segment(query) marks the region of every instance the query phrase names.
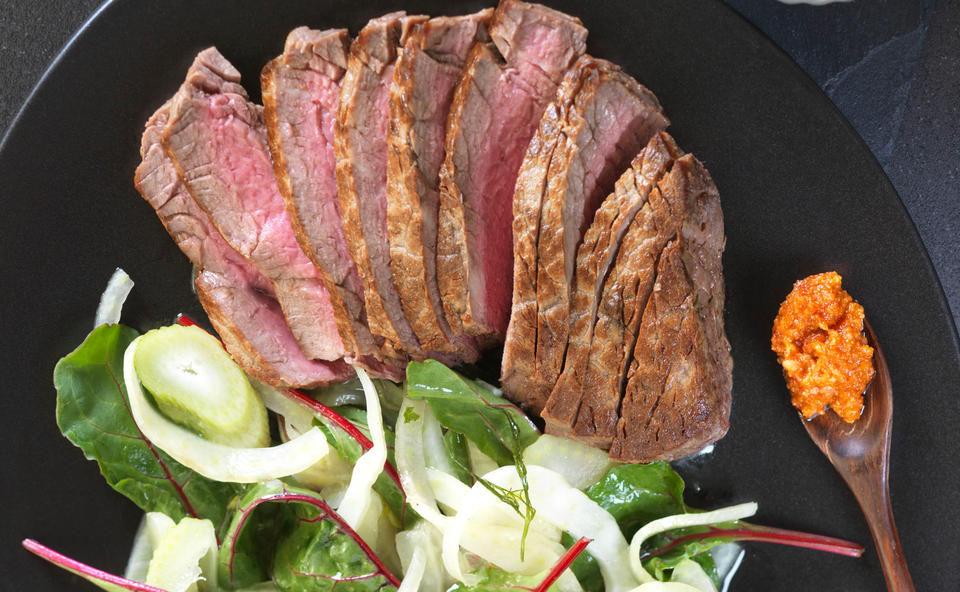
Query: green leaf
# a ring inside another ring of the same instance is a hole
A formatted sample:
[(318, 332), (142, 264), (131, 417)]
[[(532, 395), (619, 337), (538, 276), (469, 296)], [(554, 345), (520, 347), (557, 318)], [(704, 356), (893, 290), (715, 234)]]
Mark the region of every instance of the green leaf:
[(242, 490), (240, 485), (213, 481), (194, 473), (151, 444), (140, 432), (131, 416), (122, 374), (123, 355), (126, 348), (138, 335), (134, 329), (120, 325), (103, 325), (94, 330), (76, 350), (59, 361), (54, 372), (54, 381), (57, 391), (57, 422), (63, 434), (74, 444), (82, 449), (87, 458), (98, 462), (102, 474), (109, 485), (130, 499), (145, 512), (160, 511), (177, 521), (186, 516), (210, 519), (219, 530), (224, 524), (228, 505)]
[(295, 519), (290, 505), (281, 504), (257, 504), (266, 496), (281, 492), (282, 488), (275, 482), (251, 486), (237, 505), (219, 551), (219, 583), (222, 587), (235, 589), (250, 586), (270, 579), (272, 561), (279, 539), (291, 530)]
[(648, 464), (619, 465), (609, 470), (601, 480), (586, 491), (587, 496), (597, 503), (615, 518), (628, 540), (641, 526), (655, 519), (686, 512), (688, 508), (683, 501), (684, 481), (667, 463), (662, 461)]
[(380, 590), (392, 590), (397, 579), (317, 493), (274, 480), (252, 487), (244, 497), (234, 514), (226, 540), (219, 552), (220, 584), (234, 588), (253, 585), (271, 575), (279, 591), (327, 592), (335, 589), (340, 592), (368, 592)]
[(501, 466), (514, 463), (515, 455), (536, 440), (539, 435), (536, 428), (526, 415), (508, 401), (477, 383), (462, 376), (435, 360), (428, 360), (424, 362), (411, 362), (407, 368), (408, 395), (414, 400), (426, 400), (439, 421), (445, 428), (462, 434)]
[[(523, 576), (507, 572), (491, 566), (477, 573), (482, 577), (480, 583), (472, 587), (459, 582), (448, 588), (447, 592), (490, 592), (511, 591), (516, 592), (522, 590), (529, 591), (535, 589), (545, 577), (546, 573), (532, 576)], [(548, 589), (555, 590), (555, 585)]]
[[(451, 466), (453, 470), (453, 476), (462, 482), (468, 485), (472, 485), (474, 481), (468, 447), (466, 438), (461, 434), (452, 430), (446, 432), (443, 437), (444, 450), (451, 461)], [(407, 411), (414, 411), (411, 406)]]

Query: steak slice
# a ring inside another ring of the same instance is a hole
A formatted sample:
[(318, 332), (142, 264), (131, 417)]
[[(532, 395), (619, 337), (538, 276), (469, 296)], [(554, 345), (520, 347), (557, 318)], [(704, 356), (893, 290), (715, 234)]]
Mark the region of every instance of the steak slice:
[(655, 96), (613, 64), (583, 55), (563, 79), (554, 102), (548, 106), (521, 169), (514, 195), (514, 284), (512, 314), (506, 340), (501, 380), (506, 394), (536, 414), (541, 411), (563, 368), (570, 318), (570, 302), (578, 245), (600, 202), (614, 187), (615, 181), (652, 136), (669, 125)]
[(287, 322), (306, 356), (311, 359), (336, 360), (347, 354), (338, 332), (328, 293), (318, 270), (300, 248), (294, 236), (289, 216), (276, 182), (268, 150), (261, 108), (250, 102), (237, 86), (240, 74), (214, 47), (200, 53), (177, 94), (171, 99), (169, 119), (163, 135), (163, 145), (192, 196), (205, 211), (228, 244), (253, 263), (262, 274), (270, 280)]
[[(595, 324), (605, 282), (618, 254), (625, 235), (638, 212), (647, 203), (649, 195), (656, 183), (683, 153), (665, 131), (654, 136), (617, 182), (615, 190), (598, 209), (578, 251), (574, 289), (571, 300), (570, 332), (563, 372), (554, 387), (542, 413), (551, 434), (570, 436), (585, 390), (594, 390), (595, 386), (585, 381), (593, 341)], [(619, 385), (614, 393), (619, 400)]]
[(161, 221), (180, 248), (197, 269), (195, 285), (200, 302), (233, 359), (251, 376), (277, 387), (311, 388), (347, 380), (355, 373), (344, 361), (328, 362), (309, 360), (301, 350), (285, 320), (270, 283), (255, 267), (227, 244), (189, 193), (162, 147), (162, 135), (169, 116), (169, 103), (166, 103), (148, 120), (141, 144), (142, 161), (135, 172), (135, 185), (146, 201), (153, 207)]
[(679, 184), (661, 184), (665, 196), (672, 192), (685, 201), (688, 212), (678, 233), (661, 255), (656, 285), (645, 309), (629, 372), (615, 437), (610, 452), (611, 459), (628, 462), (645, 462), (655, 460), (673, 460), (688, 455), (721, 438), (729, 428), (732, 382), (732, 357), (723, 326), (724, 286), (721, 257), (725, 242), (719, 196), (708, 172), (695, 158), (685, 156), (674, 165), (685, 172)]
[(439, 170), (444, 158), (445, 127), (454, 89), (467, 54), (475, 41), (487, 39), (487, 23), (493, 10), (487, 9), (467, 16), (433, 18), (419, 26), (408, 37), (395, 66), (390, 94), (390, 123), (388, 131), (387, 206), (387, 228), (390, 245), (390, 263), (394, 282), (404, 310), (423, 348), (455, 354), (466, 361), (478, 358), (476, 342), (468, 336), (454, 336), (445, 318), (437, 282), (436, 257)]
[(347, 31), (343, 29), (321, 31), (300, 27), (288, 34), (283, 54), (268, 63), (261, 74), (265, 118), (275, 174), (292, 222), (294, 233), (302, 249), (320, 271), (331, 301), (339, 333), (346, 349), (359, 355), (379, 354), (380, 344), (367, 327), (362, 285), (346, 241), (337, 198), (334, 126), (338, 106), (341, 80), (345, 72), (350, 41)]
[(351, 46), (347, 69), (342, 85), (335, 129), (336, 176), (340, 209), (351, 254), (357, 265), (363, 286), (368, 325), (373, 333), (385, 339), (384, 350), (398, 356), (408, 353), (419, 360), (426, 356), (404, 312), (392, 278), (386, 216), (387, 146), (386, 138), (389, 119), (389, 91), (398, 52), (414, 26), (426, 20), (424, 16), (408, 16), (402, 12), (396, 12), (368, 21)]
[(491, 43), (476, 43), (467, 59), (456, 89), (447, 122), (445, 159), (440, 174), (440, 207), (438, 219), (437, 264), (438, 281), (446, 316), (454, 331), (473, 335), (485, 347), (501, 341), (505, 336), (511, 308), (513, 250), (511, 243), (514, 186), (526, 150), (548, 103), (553, 99), (564, 73), (584, 53), (587, 31), (576, 18), (545, 7), (516, 0), (503, 0), (495, 11), (490, 26)]

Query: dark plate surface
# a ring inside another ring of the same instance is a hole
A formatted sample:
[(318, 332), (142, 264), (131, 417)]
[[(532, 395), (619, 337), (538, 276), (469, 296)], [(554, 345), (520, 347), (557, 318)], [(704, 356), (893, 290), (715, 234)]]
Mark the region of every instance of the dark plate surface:
[[(807, 437), (788, 403), (779, 369), (768, 345), (771, 320), (795, 278), (835, 268), (845, 277), (844, 286), (864, 305), (890, 363), (896, 400), (891, 475), (893, 501), (903, 544), (918, 590), (960, 589), (960, 510), (954, 500), (960, 485), (960, 429), (960, 361), (956, 332), (923, 247), (897, 195), (867, 149), (823, 93), (785, 55), (729, 9), (711, 0), (654, 3), (623, 0), (599, 3), (551, 2), (554, 6), (581, 17), (590, 30), (590, 52), (618, 63), (657, 93), (672, 120), (671, 133), (710, 168), (721, 193), (726, 221), (727, 330), (735, 352), (733, 427), (710, 457), (680, 465), (696, 505), (707, 507), (754, 499), (761, 504), (757, 522), (848, 538), (868, 545), (866, 555), (858, 560), (781, 547), (750, 545), (733, 589), (880, 591), (884, 584), (868, 531), (850, 493)], [(131, 184), (142, 123), (175, 90), (196, 51), (214, 44), (237, 65), (254, 97), (259, 67), (280, 51), (287, 31), (298, 25), (359, 28), (369, 18), (397, 8), (446, 15), (481, 8), (481, 1), (454, 7), (442, 2), (321, 2), (149, 1), (117, 0), (98, 13), (62, 55), (31, 98), (0, 149), (0, 177), (6, 210), (0, 222), (5, 248), (2, 258), (3, 417), (0, 564), (3, 568), (2, 590), (90, 589), (88, 585), (21, 550), (19, 540), (33, 537), (67, 554), (110, 571), (122, 571), (140, 511), (101, 481), (96, 467), (58, 433), (54, 420), (53, 364), (87, 333), (100, 292), (115, 266), (125, 268), (138, 283), (125, 311), (125, 322), (142, 329), (172, 321), (176, 313), (202, 314), (189, 289), (190, 267)]]

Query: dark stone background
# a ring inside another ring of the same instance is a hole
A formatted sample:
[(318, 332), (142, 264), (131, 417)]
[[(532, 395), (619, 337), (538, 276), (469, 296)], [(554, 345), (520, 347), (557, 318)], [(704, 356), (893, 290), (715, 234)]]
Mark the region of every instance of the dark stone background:
[[(824, 6), (788, 5), (772, 0), (725, 0), (787, 52), (823, 88), (865, 140), (896, 187), (918, 229), (941, 280), (955, 319), (960, 319), (960, 99), (960, 0), (858, 0)], [(0, 0), (0, 129), (5, 130), (43, 72), (78, 27), (96, 10), (99, 0)]]

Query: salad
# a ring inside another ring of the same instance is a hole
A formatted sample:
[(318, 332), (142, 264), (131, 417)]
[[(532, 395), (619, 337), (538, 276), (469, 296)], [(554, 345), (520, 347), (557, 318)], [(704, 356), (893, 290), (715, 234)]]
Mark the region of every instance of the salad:
[(577, 442), (546, 435), (493, 386), (458, 373), (435, 361), (409, 363), (404, 384), (371, 379), (359, 367), (355, 381), (309, 393), (272, 388), (245, 375), (213, 336), (187, 318), (143, 334), (119, 323), (121, 306), (133, 283), (119, 269), (102, 297), (95, 330), (55, 367), (58, 424), (64, 435), (98, 465), (107, 483), (146, 512), (123, 576), (110, 574), (65, 556), (31, 539), (22, 543), (29, 550), (107, 590), (202, 592), (225, 590), (453, 592), (507, 590), (574, 592), (712, 592), (727, 588), (743, 554), (739, 541), (776, 542), (859, 557), (864, 547), (837, 539), (745, 523), (757, 510), (755, 502), (706, 511), (685, 505), (683, 479), (667, 463), (613, 464), (605, 453)]

